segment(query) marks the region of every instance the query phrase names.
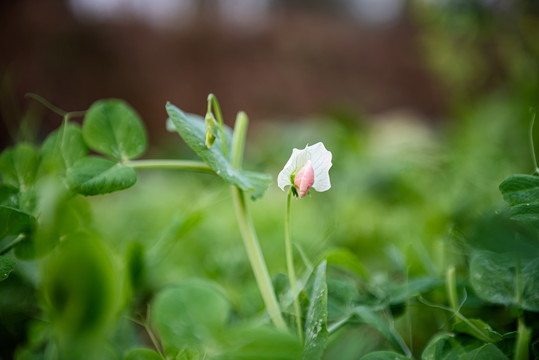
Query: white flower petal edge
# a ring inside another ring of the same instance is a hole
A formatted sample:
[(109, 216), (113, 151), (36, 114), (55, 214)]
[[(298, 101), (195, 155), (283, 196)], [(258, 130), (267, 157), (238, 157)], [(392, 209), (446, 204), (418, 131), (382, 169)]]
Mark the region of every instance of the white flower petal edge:
[(332, 165), (332, 153), (326, 149), (322, 141), (301, 150), (294, 148), (291, 156), (278, 176), (278, 185), (283, 191), (287, 191), (293, 185), (292, 180), (292, 176), (297, 174), (302, 167), (306, 164), (307, 160), (311, 161), (315, 176), (314, 183), (312, 186), (316, 191), (321, 192), (329, 190), (331, 186), (329, 175), (329, 170)]

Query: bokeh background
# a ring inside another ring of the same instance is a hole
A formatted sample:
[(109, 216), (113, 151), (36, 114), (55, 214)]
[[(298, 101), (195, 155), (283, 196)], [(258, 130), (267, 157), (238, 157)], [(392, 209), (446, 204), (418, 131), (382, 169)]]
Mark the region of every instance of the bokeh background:
[[(460, 244), (472, 239), (479, 219), (505, 207), (497, 186), (509, 174), (534, 172), (528, 141), (528, 129), (539, 100), (539, 1), (533, 0), (133, 0), (5, 0), (0, 2), (0, 129), (2, 149), (20, 140), (39, 142), (62, 122), (60, 117), (24, 95), (35, 92), (65, 111), (85, 110), (97, 99), (114, 97), (126, 100), (139, 112), (151, 137), (146, 157), (196, 158), (176, 134), (165, 132), (165, 102), (170, 101), (187, 112), (205, 114), (207, 93), (217, 94), (227, 124), (233, 125), (236, 112), (244, 109), (251, 119), (244, 168), (271, 173), (274, 180), (293, 149), (321, 141), (333, 152), (332, 190), (292, 203), (293, 239), (297, 247), (296, 264), (299, 275), (324, 258), (328, 257), (333, 278), (339, 265), (361, 275), (353, 280), (353, 292), (368, 286), (383, 292), (410, 276), (441, 277), (449, 263), (456, 266), (462, 279), (466, 277), (466, 256)], [(253, 318), (264, 309), (240, 239), (228, 189), (217, 176), (169, 171), (140, 171), (137, 185), (125, 191), (81, 200), (89, 210), (83, 214), (116, 268), (106, 276), (119, 284), (132, 271), (141, 279), (117, 313), (144, 310), (153, 297), (168, 286), (193, 278), (212, 280), (224, 289), (232, 306), (235, 320)], [(16, 352), (40, 353), (42, 346), (36, 320), (50, 315), (44, 305), (41, 279), (51, 272), (37, 262), (18, 260), (15, 270), (0, 286), (0, 358), (11, 359)], [(277, 284), (286, 272), (283, 239), (285, 197), (274, 181), (262, 199), (249, 204), (269, 269)], [(384, 338), (365, 327), (351, 326), (331, 339), (324, 359), (357, 359), (372, 350), (387, 347)], [(397, 321), (396, 326), (418, 356), (433, 334), (449, 323), (446, 314), (428, 312), (421, 306), (411, 308), (412, 327)], [(106, 333), (126, 335), (115, 342), (119, 355), (134, 345), (152, 346), (131, 323), (124, 332), (122, 322), (112, 316)], [(510, 317), (503, 314), (496, 325), (499, 331), (511, 331)], [(132, 266), (133, 253), (140, 257)]]
[(164, 103), (170, 101), (191, 112), (202, 113), (207, 93), (214, 92), (222, 103), (226, 121), (231, 124), (238, 109), (245, 110), (254, 121), (292, 120), (320, 114), (376, 115), (394, 109), (410, 111), (419, 119), (435, 124), (451, 118), (456, 107), (461, 108), (484, 96), (497, 93), (521, 99), (525, 108), (537, 95), (539, 49), (538, 4), (537, 0), (338, 0), (295, 1), (273, 0), (109, 0), (7, 0), (0, 3), (0, 59), (2, 142), (7, 145), (15, 138), (22, 118), (29, 114), (44, 121), (43, 133), (56, 126), (58, 119), (40, 107), (27, 104), (23, 94), (30, 92), (39, 94), (66, 111), (85, 110), (96, 99), (111, 97), (124, 98), (139, 111), (155, 141), (161, 136), (165, 116)]

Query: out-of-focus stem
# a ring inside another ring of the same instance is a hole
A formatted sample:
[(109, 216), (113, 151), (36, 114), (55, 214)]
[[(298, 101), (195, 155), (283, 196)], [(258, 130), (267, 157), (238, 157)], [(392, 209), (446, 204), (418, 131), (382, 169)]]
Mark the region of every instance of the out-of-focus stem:
[(290, 234), (291, 213), (290, 209), (291, 205), (292, 190), (288, 194), (287, 200), (285, 220), (285, 244), (286, 256), (287, 268), (293, 299), (294, 308), (296, 316), (296, 323), (299, 337), (302, 342), (303, 340), (303, 333), (302, 320), (298, 297), (294, 267), (293, 256)]

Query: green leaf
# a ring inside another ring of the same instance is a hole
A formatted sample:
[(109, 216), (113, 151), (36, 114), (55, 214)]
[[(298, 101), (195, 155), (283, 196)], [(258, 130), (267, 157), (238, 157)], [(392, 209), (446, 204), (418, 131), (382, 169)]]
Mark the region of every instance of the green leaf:
[(526, 310), (530, 311), (539, 312), (539, 258), (536, 258), (528, 263), (524, 266), (521, 272), (522, 284), (522, 307)]
[(11, 207), (16, 207), (18, 203), (17, 194), (18, 196), (19, 191), (17, 188), (11, 185), (5, 184), (0, 184), (0, 205), (3, 205)]
[(418, 295), (422, 293), (430, 290), (440, 285), (441, 281), (435, 278), (425, 276), (425, 277), (410, 278), (407, 282), (400, 283), (391, 287), (390, 292), (390, 304), (392, 305), (399, 304), (404, 302), (410, 298)]
[(404, 341), (398, 332), (392, 327), (375, 311), (371, 308), (367, 306), (358, 306), (353, 309), (353, 313), (360, 319), (360, 321), (370, 326), (376, 330), (387, 339), (388, 339), (393, 346), (398, 349), (401, 349), (405, 352), (409, 352), (409, 351)]
[(101, 100), (93, 103), (86, 113), (83, 124), (82, 131), (84, 139), (90, 148), (96, 151), (109, 156), (119, 161), (124, 161), (138, 157), (145, 151), (147, 143), (146, 133), (141, 120), (137, 113), (124, 101), (115, 99)]
[(234, 328), (225, 333), (222, 348), (226, 349), (224, 354), (216, 357), (215, 360), (296, 360), (301, 358), (301, 346), (298, 337), (288, 332), (277, 331), (277, 329), (258, 325), (255, 327), (243, 327), (238, 329)]
[(102, 158), (90, 156), (79, 160), (67, 171), (67, 181), (71, 189), (78, 193), (85, 195), (98, 195), (126, 189), (134, 185), (138, 179), (136, 173), (133, 168)]
[(326, 279), (326, 261), (324, 261), (316, 268), (314, 281), (310, 296), (310, 304), (307, 313), (305, 323), (305, 330), (304, 353), (303, 358), (307, 360), (316, 360), (322, 357), (328, 336), (327, 325), (327, 297), (328, 295)]
[(162, 360), (163, 358), (156, 352), (150, 349), (144, 348), (135, 348), (137, 349), (132, 349), (124, 356), (124, 360)]
[(184, 346), (200, 347), (217, 336), (223, 328), (229, 314), (230, 306), (222, 291), (212, 283), (204, 281), (189, 281), (174, 287), (166, 288), (157, 295), (152, 304), (152, 319), (155, 327), (159, 332), (166, 353), (177, 353)]
[(449, 334), (443, 333), (435, 336), (431, 340), (425, 348), (422, 353), (421, 358), (423, 360), (455, 360), (459, 358), (459, 353), (455, 350), (454, 346), (455, 340), (453, 336)]
[(486, 344), (482, 346), (461, 356), (458, 360), (509, 360), (509, 358), (499, 349), (493, 344)]
[(71, 346), (68, 339), (80, 340), (86, 337), (90, 339), (98, 334), (103, 334), (110, 325), (112, 325), (117, 315), (117, 287), (119, 282), (110, 256), (98, 237), (92, 234), (80, 232), (66, 236), (58, 247), (56, 251), (47, 258), (42, 272), (43, 276), (42, 285), (44, 298), (47, 304), (44, 309), (58, 336), (66, 340), (67, 346)]
[[(205, 143), (206, 139), (206, 128), (204, 119), (200, 117), (191, 115), (187, 115), (175, 106), (167, 102), (166, 108), (171, 121), (175, 129), (192, 150), (214, 170), (216, 174), (230, 184), (235, 185), (245, 191), (253, 191), (252, 197), (253, 199), (261, 197), (271, 182), (271, 176), (267, 174), (239, 170), (232, 167), (228, 158), (224, 156), (222, 150), (221, 139), (219, 136), (212, 147), (208, 148)], [(232, 144), (231, 130), (225, 126), (225, 131), (227, 139), (227, 144)], [(228, 153), (232, 152), (229, 148)]]
[(539, 312), (539, 257), (527, 263), (522, 264), (513, 256), (506, 254), (498, 254), (487, 251), (476, 251), (473, 256), (470, 265), (470, 279), (472, 286), (479, 297), (486, 301), (508, 306), (512, 305), (525, 310)]
[(365, 267), (361, 261), (358, 256), (348, 249), (343, 248), (334, 250), (328, 253), (326, 257), (327, 261), (330, 266), (338, 266), (346, 269), (350, 271), (363, 278), (367, 277), (367, 271)]
[(479, 319), (467, 319), (467, 321), (460, 320), (455, 322), (452, 327), (454, 331), (467, 334), (472, 336), (482, 341), (489, 342), (497, 342), (502, 340), (503, 336), (499, 333), (493, 330), (488, 324), (483, 321)]
[(5, 206), (0, 206), (0, 240), (7, 236), (16, 236), (20, 234), (29, 234), (35, 230), (36, 222), (35, 218), (31, 215), (17, 209)]
[(526, 203), (530, 203), (539, 202), (539, 177), (531, 175), (526, 175), (518, 174), (507, 177), (498, 187), (501, 192), (505, 201), (512, 205), (516, 205)]
[(404, 356), (404, 355), (397, 353), (389, 351), (376, 351), (378, 352), (373, 352), (366, 355), (360, 358), (360, 360), (411, 360), (412, 358)]
[(41, 162), (40, 166), (46, 172), (57, 170), (62, 172), (73, 165), (76, 161), (86, 156), (89, 151), (88, 147), (84, 141), (81, 128), (78, 124), (72, 123), (68, 124), (51, 133), (45, 140), (41, 148)]
[(53, 249), (59, 243), (61, 238), (72, 233), (88, 229), (91, 218), (91, 213), (88, 202), (81, 196), (74, 196), (58, 178), (53, 176), (44, 178), (39, 184), (37, 188), (36, 213), (40, 214), (39, 219), (39, 225), (34, 233), (26, 237), (19, 243), (15, 246), (15, 256), (20, 259), (29, 260), (46, 254)]
[(37, 152), (34, 147), (26, 143), (20, 143), (14, 147), (4, 150), (0, 156), (0, 170), (4, 183), (11, 185), (23, 190), (33, 185), (35, 181), (39, 158)]
[(15, 261), (11, 257), (5, 256), (0, 256), (0, 281), (2, 281), (8, 278), (9, 274), (13, 271), (15, 265)]

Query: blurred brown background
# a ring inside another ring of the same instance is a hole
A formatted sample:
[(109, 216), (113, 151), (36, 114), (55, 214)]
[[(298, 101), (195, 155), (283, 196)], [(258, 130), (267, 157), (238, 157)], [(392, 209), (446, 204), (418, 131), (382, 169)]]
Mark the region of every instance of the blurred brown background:
[[(412, 4), (463, 3), (459, 1), (351, 0), (327, 1), (243, 0), (5, 0), (0, 3), (0, 100), (2, 144), (10, 144), (27, 109), (46, 123), (41, 130), (45, 132), (59, 125), (60, 118), (23, 98), (26, 92), (37, 93), (65, 111), (84, 110), (96, 99), (114, 97), (126, 99), (141, 114), (154, 140), (164, 131), (165, 103), (169, 100), (189, 112), (204, 113), (207, 93), (213, 92), (219, 97), (227, 123), (231, 124), (237, 110), (245, 110), (253, 120), (283, 118), (295, 118), (324, 113), (337, 108), (356, 114), (374, 114), (390, 109), (409, 109), (423, 118), (433, 121), (447, 116), (449, 89), (432, 69), (425, 54), (425, 22), (417, 21)], [(503, 67), (491, 42), (492, 34), (484, 36), (468, 32), (481, 50), (479, 59), (489, 59), (474, 65), (483, 78), (479, 87), (490, 87), (504, 81)], [(468, 3), (501, 19), (511, 14), (523, 15), (534, 1), (478, 1)], [(444, 55), (447, 62), (458, 62), (459, 57), (450, 53)], [(462, 10), (453, 5), (454, 15)]]

